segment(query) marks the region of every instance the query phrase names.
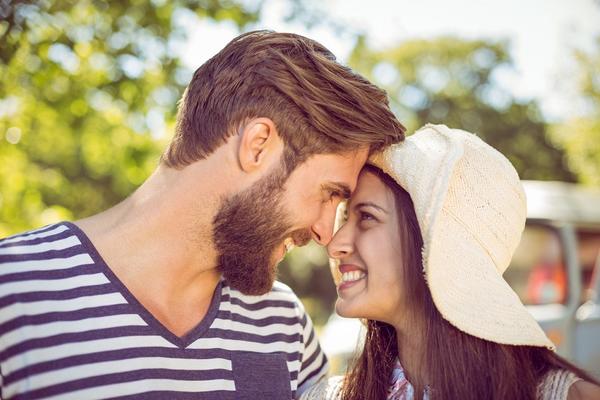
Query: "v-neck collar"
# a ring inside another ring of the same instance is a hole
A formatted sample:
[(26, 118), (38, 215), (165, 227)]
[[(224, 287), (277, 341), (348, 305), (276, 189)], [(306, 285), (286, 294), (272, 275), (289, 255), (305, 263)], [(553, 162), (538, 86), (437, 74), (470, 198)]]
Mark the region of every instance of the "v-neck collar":
[(115, 287), (120, 294), (125, 298), (132, 310), (144, 320), (156, 333), (164, 338), (168, 341), (180, 348), (185, 348), (202, 336), (210, 327), (218, 312), (221, 299), (221, 295), (224, 281), (220, 280), (213, 294), (211, 303), (204, 318), (192, 329), (182, 337), (177, 336), (168, 329), (144, 307), (109, 267), (87, 235), (76, 225), (66, 221), (61, 223), (65, 225), (74, 232), (96, 265)]

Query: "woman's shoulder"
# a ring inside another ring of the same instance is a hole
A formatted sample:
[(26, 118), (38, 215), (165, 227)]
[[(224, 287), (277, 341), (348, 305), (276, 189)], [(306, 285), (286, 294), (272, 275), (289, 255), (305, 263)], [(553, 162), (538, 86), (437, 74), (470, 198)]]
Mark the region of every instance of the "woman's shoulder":
[(600, 400), (600, 387), (592, 383), (583, 380), (574, 373), (568, 370), (559, 369), (548, 372), (538, 387), (538, 400)]
[(600, 386), (583, 380), (578, 380), (572, 384), (570, 388), (568, 393), (567, 400), (596, 400), (600, 399)]
[(300, 398), (300, 400), (337, 400), (341, 399), (341, 393), (344, 376), (335, 376), (334, 377), (326, 378), (322, 379), (306, 391)]

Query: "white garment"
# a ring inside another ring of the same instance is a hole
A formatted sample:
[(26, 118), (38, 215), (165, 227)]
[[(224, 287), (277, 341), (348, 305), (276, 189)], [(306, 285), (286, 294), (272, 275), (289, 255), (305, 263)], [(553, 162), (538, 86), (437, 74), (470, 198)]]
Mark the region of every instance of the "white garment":
[(581, 379), (572, 372), (567, 370), (553, 370), (548, 373), (538, 387), (536, 396), (538, 400), (566, 400), (568, 395), (569, 390), (572, 385), (573, 384)]
[[(571, 372), (566, 370), (553, 370), (547, 374), (538, 386), (537, 393), (537, 400), (566, 400), (571, 386), (573, 384), (581, 379)], [(337, 400), (341, 399), (343, 376), (336, 376), (328, 379), (323, 379), (304, 393), (301, 397), (301, 400)]]

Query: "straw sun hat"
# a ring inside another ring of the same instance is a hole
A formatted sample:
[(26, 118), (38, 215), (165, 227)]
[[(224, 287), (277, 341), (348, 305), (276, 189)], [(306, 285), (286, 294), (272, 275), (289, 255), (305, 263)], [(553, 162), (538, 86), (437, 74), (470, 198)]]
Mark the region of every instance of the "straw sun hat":
[(383, 170), (408, 192), (412, 198), (423, 239), (423, 266), (426, 279), (435, 305), (444, 318), (460, 330), (476, 337), (503, 344), (540, 346), (555, 349), (553, 345), (502, 276), (520, 240), (526, 217), (526, 198), (517, 173), (511, 163), (499, 152), (471, 133), (441, 125), (427, 125), (403, 142), (392, 146), (371, 158), (369, 162)]

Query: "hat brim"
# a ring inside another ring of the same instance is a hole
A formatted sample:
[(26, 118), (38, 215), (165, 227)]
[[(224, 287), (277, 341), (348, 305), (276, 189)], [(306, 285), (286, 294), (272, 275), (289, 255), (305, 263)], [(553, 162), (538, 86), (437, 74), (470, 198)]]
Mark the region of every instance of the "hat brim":
[[(489, 253), (489, 249), (478, 241), (482, 233), (475, 229), (486, 229), (486, 225), (478, 227), (467, 227), (460, 224), (463, 219), (454, 217), (449, 210), (461, 209), (456, 204), (475, 199), (464, 199), (465, 193), (450, 190), (453, 179), (466, 180), (473, 166), (464, 164), (465, 143), (478, 142), (477, 147), (487, 156), (496, 158), (502, 164), (514, 171), (513, 167), (498, 153), (491, 152), (482, 146), (487, 146), (472, 134), (462, 131), (450, 129), (442, 125), (427, 125), (401, 143), (391, 146), (381, 153), (372, 156), (369, 162), (383, 170), (408, 192), (412, 199), (423, 238), (423, 270), (436, 307), (443, 317), (459, 330), (479, 338), (503, 344), (540, 346), (551, 349), (555, 347), (506, 281), (501, 275), (509, 261)], [(518, 206), (513, 214), (506, 214), (516, 223), (525, 223), (525, 215)], [(501, 243), (493, 238), (494, 229), (487, 229), (487, 241)], [(468, 208), (488, 206), (484, 203), (464, 204)], [(496, 196), (502, 196), (502, 191), (491, 182), (492, 190), (499, 190)], [(473, 183), (475, 188), (482, 177), (477, 176)], [(499, 269), (494, 263), (494, 258), (503, 264)], [(505, 254), (511, 254), (515, 249), (505, 249)], [(476, 237), (469, 228), (479, 233)], [(514, 173), (514, 178), (518, 183), (518, 176)], [(455, 182), (454, 187), (463, 187)], [(496, 177), (486, 176), (493, 181)]]
[(468, 229), (442, 207), (433, 224), (430, 237), (425, 239), (423, 254), (423, 261), (427, 282), (436, 307), (446, 320), (458, 329), (475, 337), (503, 344), (540, 346), (554, 350), (555, 347), (513, 290), (498, 272), (492, 260), (483, 249), (472, 250), (473, 242), (466, 243), (462, 238), (469, 234)]

